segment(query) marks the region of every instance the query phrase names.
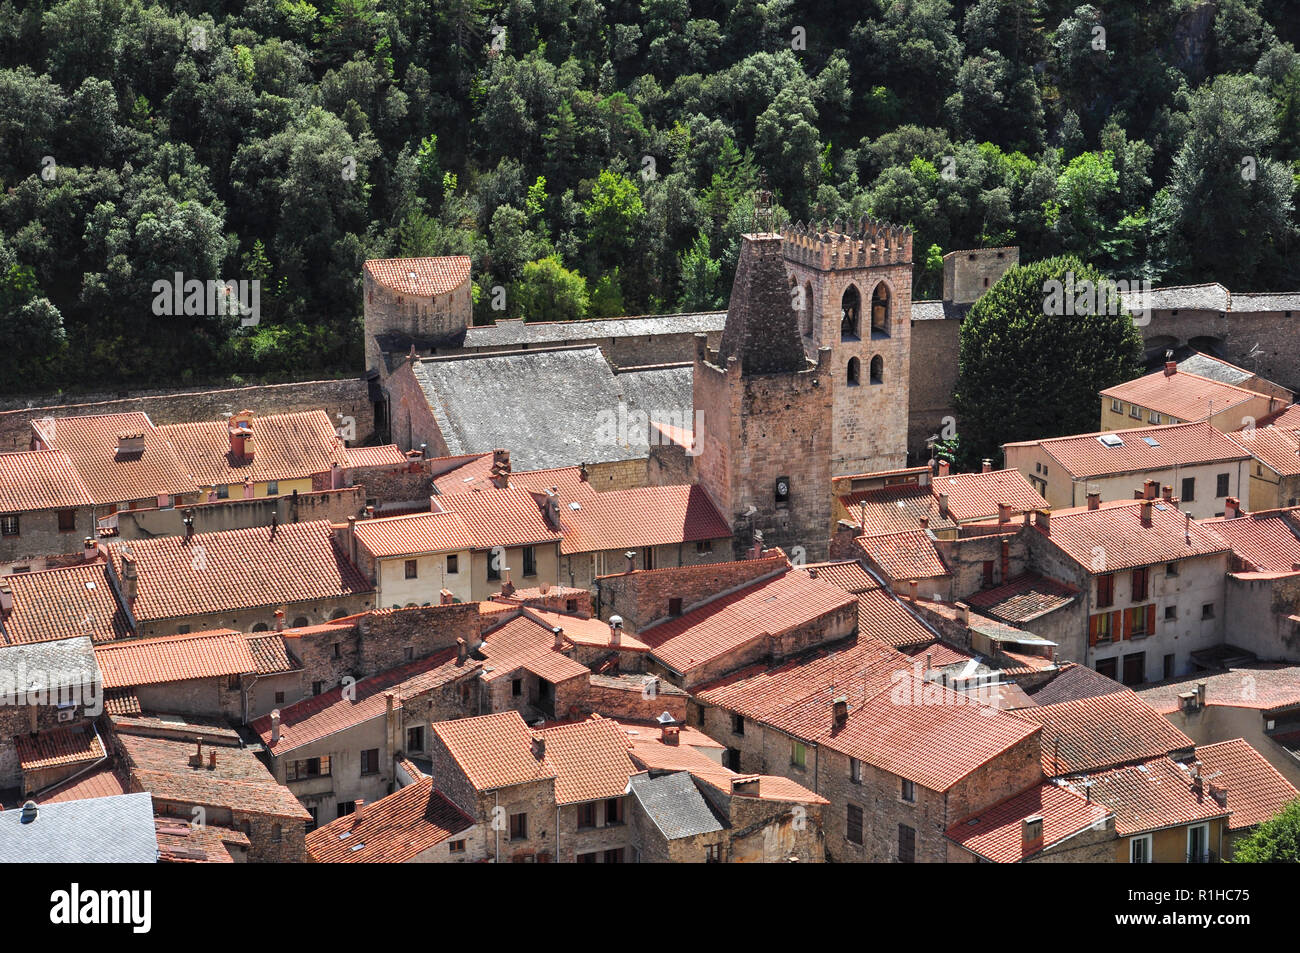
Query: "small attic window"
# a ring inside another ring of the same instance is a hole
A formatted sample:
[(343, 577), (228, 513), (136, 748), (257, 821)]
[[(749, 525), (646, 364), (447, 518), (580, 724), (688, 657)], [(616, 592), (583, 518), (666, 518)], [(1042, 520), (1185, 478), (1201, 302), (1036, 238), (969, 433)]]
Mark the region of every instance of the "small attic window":
[(1113, 434), (1102, 434), (1096, 438), (1102, 445), (1112, 448), (1124, 446), (1123, 440), (1119, 437)]
[(1155, 438), (1148, 436), (1144, 436), (1141, 440), (1151, 447), (1156, 448), (1160, 446), (1159, 442)]

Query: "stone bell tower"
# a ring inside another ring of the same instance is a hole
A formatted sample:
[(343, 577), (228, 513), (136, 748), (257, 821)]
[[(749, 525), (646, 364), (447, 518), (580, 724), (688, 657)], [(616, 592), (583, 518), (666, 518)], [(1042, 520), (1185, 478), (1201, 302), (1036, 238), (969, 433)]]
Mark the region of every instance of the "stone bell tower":
[(709, 350), (705, 335), (697, 335), (693, 383), (699, 480), (734, 529), (737, 554), (753, 544), (755, 531), (761, 532), (765, 546), (779, 545), (792, 559), (825, 560), (831, 512), (832, 407), (831, 352), (823, 347), (809, 360), (791, 300), (783, 235), (770, 232), (744, 234), (719, 350)]
[(807, 354), (829, 348), (834, 397), (830, 468), (835, 475), (893, 469), (905, 466), (908, 422), (911, 315), (912, 237), (910, 230), (864, 218), (857, 222), (790, 226), (782, 234), (785, 265), (789, 273), (788, 292)]

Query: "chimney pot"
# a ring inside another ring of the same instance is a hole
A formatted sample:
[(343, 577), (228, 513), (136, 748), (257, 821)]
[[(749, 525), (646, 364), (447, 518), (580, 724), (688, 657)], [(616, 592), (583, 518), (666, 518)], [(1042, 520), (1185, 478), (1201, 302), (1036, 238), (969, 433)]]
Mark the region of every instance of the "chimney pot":
[(833, 726), (837, 727), (843, 725), (847, 722), (848, 714), (848, 701), (846, 696), (839, 696), (834, 699), (833, 704)]
[(36, 820), (39, 813), (39, 808), (37, 804), (34, 800), (28, 800), (23, 805), (21, 812), (21, 823), (27, 824)]
[(464, 638), (458, 637), (456, 641), (457, 649), (457, 665), (463, 665), (467, 661), (468, 653), (468, 649), (467, 644)]
[(215, 769), (217, 762), (217, 752), (215, 747), (209, 749), (209, 769)]
[(1087, 510), (1095, 510), (1099, 509), (1100, 501), (1100, 491), (1089, 491), (1087, 494)]
[(277, 609), (274, 614), (275, 616), (275, 621), (276, 631), (283, 631), (285, 627), (285, 613), (282, 609)]
[(1172, 486), (1167, 484), (1162, 486), (1161, 495), (1164, 500), (1169, 501), (1172, 497)]
[(1043, 817), (1038, 814), (1022, 819), (1022, 850), (1026, 853), (1032, 853), (1042, 849), (1044, 837), (1043, 832)]
[(279, 709), (273, 709), (270, 714), (271, 724), (271, 745), (274, 746), (278, 743), (280, 736), (280, 727), (281, 715)]
[(1140, 519), (1142, 527), (1150, 527), (1152, 524), (1152, 504), (1150, 500), (1145, 500), (1141, 503), (1140, 510)]
[(554, 647), (557, 651), (562, 649), (564, 644), (564, 635), (563, 628), (559, 626), (554, 626), (552, 630), (554, 637)]
[(992, 470), (992, 460), (987, 458), (982, 460), (981, 469), (981, 473), (990, 473)]
[(941, 518), (947, 519), (949, 514), (949, 494), (945, 491), (940, 493), (938, 498), (939, 502), (939, 513)]
[(1177, 363), (1174, 361), (1166, 361), (1165, 363), (1164, 372), (1165, 376), (1173, 376), (1177, 371)]
[(625, 552), (626, 566), (625, 572), (633, 572), (635, 568), (636, 552), (631, 550)]
[(531, 741), (531, 750), (534, 757), (539, 761), (544, 759), (545, 755), (546, 745), (545, 736), (540, 733), (533, 733)]
[(1225, 518), (1234, 519), (1240, 515), (1240, 502), (1238, 498), (1232, 497), (1228, 497), (1225, 501)]
[(1010, 504), (1001, 502), (997, 504), (998, 510), (998, 523), (1003, 524), (1008, 523), (1011, 517), (1012, 508)]
[(1160, 484), (1158, 481), (1149, 479), (1144, 482), (1143, 487), (1143, 498), (1147, 500), (1154, 500), (1158, 494)]
[(949, 461), (940, 459), (938, 467), (939, 470), (938, 475), (941, 477), (950, 475), (950, 469), (951, 465)]

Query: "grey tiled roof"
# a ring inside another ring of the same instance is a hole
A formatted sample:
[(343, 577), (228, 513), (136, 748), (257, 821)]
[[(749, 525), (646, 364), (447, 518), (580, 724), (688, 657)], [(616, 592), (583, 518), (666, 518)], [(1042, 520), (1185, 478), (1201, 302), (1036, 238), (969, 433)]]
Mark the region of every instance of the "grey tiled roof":
[(40, 804), (37, 818), (24, 824), (21, 808), (0, 812), (0, 863), (46, 862), (53, 863), (155, 863), (158, 855), (151, 794), (135, 793), (72, 801)]
[(1300, 311), (1300, 292), (1288, 293), (1232, 293), (1231, 298), (1232, 311), (1240, 313)]
[(1144, 301), (1153, 310), (1201, 310), (1226, 312), (1229, 308), (1229, 291), (1219, 283), (1208, 284), (1152, 288), (1150, 292), (1144, 295), (1139, 291), (1121, 293), (1121, 299), (1129, 308), (1140, 307)]
[(1178, 370), (1236, 386), (1242, 386), (1254, 376), (1250, 372), (1203, 353), (1195, 352), (1190, 356), (1178, 362)]
[(721, 331), (725, 323), (726, 311), (652, 316), (636, 316), (582, 321), (527, 323), (520, 319), (498, 321), (494, 324), (468, 328), (464, 333), (463, 347), (505, 346), (592, 341), (600, 339), (703, 333)]
[(969, 305), (958, 305), (948, 302), (937, 300), (926, 300), (922, 301), (913, 301), (911, 307), (911, 321), (930, 320), (958, 319), (969, 309)]
[(633, 409), (651, 410), (691, 407), (690, 368), (652, 368), (615, 374), (597, 346), (576, 347), (473, 354), (420, 360), (413, 368), (447, 442), (449, 455), (489, 452), (498, 447), (511, 448), (513, 468), (520, 471), (641, 458), (647, 454), (646, 433), (632, 429), (626, 442), (599, 437), (618, 416), (621, 400)]
[(1041, 687), (1029, 693), (1037, 705), (1044, 706), (1130, 691), (1127, 687), (1085, 666), (1075, 665), (1062, 671), (1055, 678)]
[(720, 831), (724, 828), (696, 786), (688, 772), (678, 772), (656, 778), (637, 776), (630, 779), (631, 790), (645, 811), (668, 840)]
[[(33, 680), (39, 680), (39, 687), (63, 685), (73, 686), (98, 684), (101, 680), (91, 638), (86, 635), (72, 638), (4, 647), (0, 648), (0, 695), (11, 688), (16, 690), (38, 687)], [(26, 681), (25, 685), (16, 684), (20, 677)]]

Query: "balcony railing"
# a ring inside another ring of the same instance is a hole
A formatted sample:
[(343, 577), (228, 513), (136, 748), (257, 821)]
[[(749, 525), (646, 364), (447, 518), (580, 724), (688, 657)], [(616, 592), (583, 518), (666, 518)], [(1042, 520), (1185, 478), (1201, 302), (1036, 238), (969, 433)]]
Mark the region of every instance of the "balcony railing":
[(1220, 858), (1214, 851), (1208, 850), (1198, 852), (1194, 851), (1189, 851), (1186, 856), (1186, 862), (1190, 864), (1197, 864), (1218, 863)]

